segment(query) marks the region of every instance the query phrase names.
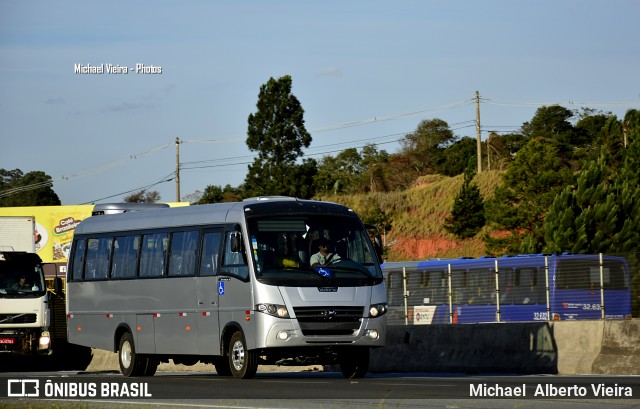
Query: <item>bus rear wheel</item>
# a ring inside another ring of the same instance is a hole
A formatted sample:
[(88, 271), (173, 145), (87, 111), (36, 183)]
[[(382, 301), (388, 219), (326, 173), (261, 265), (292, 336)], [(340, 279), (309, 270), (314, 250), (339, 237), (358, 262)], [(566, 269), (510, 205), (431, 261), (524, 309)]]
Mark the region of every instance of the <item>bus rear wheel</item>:
[(345, 378), (361, 378), (365, 376), (369, 368), (370, 350), (369, 348), (356, 348), (344, 350), (339, 354), (339, 365), (342, 373)]
[(128, 331), (121, 336), (119, 343), (118, 356), (120, 369), (122, 374), (127, 377), (136, 376), (152, 376), (156, 371), (159, 361), (139, 355), (135, 352), (135, 348), (132, 336)]
[(258, 363), (258, 356), (256, 352), (248, 350), (245, 339), (241, 331), (236, 331), (230, 339), (228, 355), (231, 374), (236, 378), (249, 379), (254, 377), (257, 371)]

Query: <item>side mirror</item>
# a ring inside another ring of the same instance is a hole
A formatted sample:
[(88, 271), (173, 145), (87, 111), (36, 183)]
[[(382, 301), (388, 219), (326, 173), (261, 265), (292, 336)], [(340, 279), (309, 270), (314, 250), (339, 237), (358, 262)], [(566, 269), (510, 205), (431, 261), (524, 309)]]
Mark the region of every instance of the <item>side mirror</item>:
[(382, 240), (381, 236), (380, 231), (377, 226), (367, 224), (365, 227), (369, 232), (370, 237), (371, 237), (375, 252), (378, 259), (379, 263), (383, 263), (383, 249)]
[(243, 246), (242, 235), (241, 233), (236, 231), (231, 233), (231, 238), (230, 236), (231, 242), (231, 251), (235, 253), (238, 253), (243, 251)]
[(63, 291), (63, 287), (62, 278), (60, 277), (55, 277), (54, 280), (53, 285), (54, 283), (54, 290), (56, 294), (61, 295)]

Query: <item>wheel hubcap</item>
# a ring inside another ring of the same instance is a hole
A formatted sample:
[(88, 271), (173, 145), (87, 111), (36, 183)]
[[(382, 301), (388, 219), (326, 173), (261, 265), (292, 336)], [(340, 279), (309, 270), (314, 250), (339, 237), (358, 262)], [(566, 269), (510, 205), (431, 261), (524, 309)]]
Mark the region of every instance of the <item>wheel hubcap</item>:
[(232, 363), (235, 369), (239, 371), (243, 368), (244, 364), (245, 354), (243, 343), (239, 341), (234, 343), (232, 350)]
[(131, 344), (128, 342), (124, 342), (121, 348), (120, 355), (121, 362), (125, 368), (129, 368), (131, 364), (131, 359), (132, 351)]

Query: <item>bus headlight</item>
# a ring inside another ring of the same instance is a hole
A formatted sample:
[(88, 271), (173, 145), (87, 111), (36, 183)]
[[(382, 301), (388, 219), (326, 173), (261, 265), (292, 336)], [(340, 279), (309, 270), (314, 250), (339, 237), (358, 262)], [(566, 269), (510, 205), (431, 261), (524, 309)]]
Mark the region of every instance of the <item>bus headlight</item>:
[(387, 304), (385, 303), (381, 303), (379, 304), (374, 304), (370, 306), (369, 313), (369, 317), (372, 318), (378, 317), (384, 315), (387, 311)]
[(48, 331), (43, 331), (39, 339), (39, 349), (48, 349), (50, 344), (50, 335)]
[(289, 318), (289, 314), (287, 309), (285, 305), (269, 304), (257, 304), (255, 310), (273, 316), (280, 318)]

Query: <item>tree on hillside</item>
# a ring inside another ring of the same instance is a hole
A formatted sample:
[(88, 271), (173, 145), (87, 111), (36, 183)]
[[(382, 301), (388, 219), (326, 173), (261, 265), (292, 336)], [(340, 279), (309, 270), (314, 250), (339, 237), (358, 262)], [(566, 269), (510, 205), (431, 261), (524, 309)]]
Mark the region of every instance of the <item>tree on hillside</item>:
[(387, 160), (388, 155), (384, 150), (379, 152), (375, 145), (367, 144), (359, 151), (355, 148), (347, 148), (334, 157), (326, 156), (320, 162), (314, 181), (317, 192), (348, 193), (361, 193), (369, 191), (386, 191), (386, 184), (382, 171), (382, 167)]
[(555, 143), (544, 138), (534, 138), (518, 152), (515, 159), (503, 175), (503, 184), (495, 189), (494, 196), (486, 202), (485, 215), (491, 230), (485, 237), (486, 248), (494, 254), (505, 253), (539, 253), (544, 243), (544, 234), (543, 225), (544, 217), (558, 192), (573, 180), (571, 170), (565, 161), (560, 158)]
[[(603, 146), (599, 158), (591, 162), (589, 166), (582, 170), (578, 176), (575, 186), (567, 186), (555, 199), (545, 219), (545, 250), (550, 252), (605, 253), (627, 252), (640, 250), (640, 121), (628, 124), (630, 143), (627, 149), (609, 151), (610, 147)], [(604, 129), (617, 129), (609, 118)], [(618, 162), (617, 157), (623, 157)]]
[(456, 140), (446, 121), (436, 118), (422, 121), (414, 132), (406, 135), (401, 142), (402, 148), (400, 153), (406, 157), (411, 168), (418, 176), (428, 173), (435, 173), (440, 165), (443, 161), (443, 151)]
[(161, 198), (159, 191), (147, 191), (146, 189), (142, 189), (129, 195), (124, 198), (124, 201), (130, 203), (152, 203), (159, 202)]
[(573, 157), (573, 148), (582, 145), (587, 142), (587, 138), (583, 133), (577, 132), (569, 120), (574, 116), (574, 112), (561, 106), (553, 105), (555, 106), (544, 106), (537, 109), (536, 113), (530, 122), (523, 123), (522, 132), (525, 137), (529, 139), (537, 137), (543, 137), (555, 142), (557, 145), (558, 153), (569, 159)]
[(242, 188), (235, 188), (228, 184), (224, 188), (216, 185), (208, 185), (205, 189), (205, 191), (200, 194), (198, 198), (193, 204), (205, 204), (227, 202), (236, 202), (242, 200)]
[(42, 171), (33, 171), (25, 174), (19, 169), (10, 170), (0, 169), (0, 207), (61, 205), (59, 197), (52, 189), (53, 185), (51, 177)]
[(484, 203), (477, 184), (472, 184), (473, 177), (475, 176), (475, 166), (468, 166), (464, 173), (464, 181), (460, 191), (456, 196), (454, 202), (450, 217), (446, 217), (444, 227), (445, 229), (459, 238), (464, 239), (475, 236), (485, 224)]
[(455, 176), (465, 172), (470, 158), (472, 158), (475, 162), (477, 154), (477, 143), (475, 138), (464, 137), (454, 142), (443, 151), (443, 158), (442, 162), (438, 167), (438, 172), (448, 176)]
[(247, 145), (250, 150), (259, 153), (252, 164), (248, 168), (248, 173), (245, 179), (245, 189), (249, 195), (287, 195), (303, 197), (310, 197), (314, 194), (309, 189), (307, 178), (300, 180), (302, 167), (308, 172), (314, 170), (315, 161), (305, 161), (301, 166), (296, 163), (297, 159), (303, 156), (302, 149), (310, 145), (312, 138), (305, 128), (304, 123), (304, 111), (298, 99), (291, 93), (292, 81), (291, 76), (284, 76), (276, 80), (271, 77), (267, 83), (261, 86), (259, 92), (256, 112), (248, 117)]

